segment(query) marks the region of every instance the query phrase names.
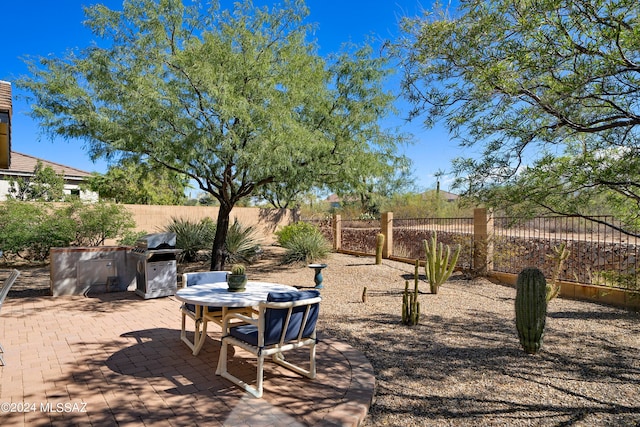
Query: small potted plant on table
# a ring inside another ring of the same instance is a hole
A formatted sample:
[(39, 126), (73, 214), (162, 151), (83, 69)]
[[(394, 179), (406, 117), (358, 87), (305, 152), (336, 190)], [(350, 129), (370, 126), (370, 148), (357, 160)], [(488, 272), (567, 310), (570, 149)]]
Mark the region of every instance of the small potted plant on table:
[(227, 276), (228, 290), (231, 292), (241, 292), (245, 290), (246, 286), (247, 278), (245, 272), (245, 266), (241, 264), (234, 264), (231, 269), (231, 274), (230, 272)]

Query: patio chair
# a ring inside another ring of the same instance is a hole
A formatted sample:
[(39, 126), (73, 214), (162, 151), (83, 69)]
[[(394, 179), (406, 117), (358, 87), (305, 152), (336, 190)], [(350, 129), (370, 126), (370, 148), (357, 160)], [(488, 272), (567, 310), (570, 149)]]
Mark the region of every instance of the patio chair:
[[(228, 314), (224, 319), (221, 347), (216, 373), (242, 388), (254, 397), (261, 398), (263, 394), (263, 374), (265, 357), (272, 356), (273, 362), (313, 380), (316, 376), (316, 324), (319, 312), (320, 294), (317, 290), (269, 293), (266, 301), (259, 304), (258, 319), (252, 319), (237, 313)], [(257, 357), (257, 368), (256, 387), (252, 386), (230, 373), (227, 367), (227, 349), (229, 345), (240, 347)], [(303, 347), (309, 346), (309, 370), (285, 360), (283, 352)], [(234, 326), (231, 322), (234, 318), (242, 320), (247, 324)]]
[[(207, 335), (207, 325), (209, 321), (213, 321), (222, 326), (222, 319), (227, 313), (236, 312), (251, 316), (252, 308), (233, 308), (209, 306), (203, 308), (203, 313), (196, 313), (196, 307), (192, 304), (183, 303), (181, 307), (182, 318), (181, 327), (181, 339), (192, 351), (194, 356), (198, 354), (202, 346)], [(205, 283), (226, 282), (228, 271), (209, 271), (203, 272), (182, 273), (182, 286), (185, 287)], [(194, 340), (190, 341), (186, 334), (186, 317), (191, 318), (194, 322)]]
[[(20, 272), (14, 269), (10, 274), (8, 278), (4, 281), (0, 290), (0, 310), (3, 303), (8, 294), (9, 291), (20, 274)], [(4, 367), (5, 363), (3, 357), (4, 349), (0, 343), (0, 365)]]

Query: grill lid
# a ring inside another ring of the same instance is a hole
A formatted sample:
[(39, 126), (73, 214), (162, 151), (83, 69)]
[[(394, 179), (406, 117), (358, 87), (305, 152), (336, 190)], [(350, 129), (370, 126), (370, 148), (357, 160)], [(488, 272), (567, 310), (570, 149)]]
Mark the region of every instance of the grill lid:
[(176, 244), (176, 233), (170, 232), (165, 233), (158, 233), (148, 234), (138, 239), (136, 243), (136, 247), (150, 250), (159, 249), (174, 249)]

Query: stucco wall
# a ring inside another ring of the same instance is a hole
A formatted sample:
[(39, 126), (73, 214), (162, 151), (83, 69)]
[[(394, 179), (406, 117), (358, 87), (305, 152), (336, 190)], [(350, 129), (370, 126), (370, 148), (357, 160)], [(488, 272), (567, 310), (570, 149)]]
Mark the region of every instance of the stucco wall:
[[(219, 208), (206, 206), (169, 206), (147, 205), (124, 205), (131, 212), (136, 225), (136, 231), (144, 231), (150, 233), (154, 233), (164, 229), (174, 218), (185, 219), (193, 221), (198, 221), (204, 218), (210, 218), (216, 223)], [(296, 220), (295, 211), (284, 209), (269, 209), (236, 207), (232, 210), (230, 220), (232, 222), (237, 219), (242, 226), (255, 226), (264, 239), (263, 244), (269, 244), (275, 241), (274, 232), (280, 227), (287, 225)]]

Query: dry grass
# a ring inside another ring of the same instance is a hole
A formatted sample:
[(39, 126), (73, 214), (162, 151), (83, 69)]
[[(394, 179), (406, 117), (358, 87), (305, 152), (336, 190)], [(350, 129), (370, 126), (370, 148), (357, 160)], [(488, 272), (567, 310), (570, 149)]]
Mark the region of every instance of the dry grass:
[[(585, 302), (555, 299), (550, 304), (543, 350), (536, 356), (526, 355), (520, 347), (515, 330), (514, 307), (515, 289), (481, 279), (469, 281), (456, 276), (442, 286), (438, 295), (428, 294), (428, 284), (421, 282), (421, 315), (419, 326), (409, 327), (400, 324), (401, 298), (405, 278), (413, 277), (413, 266), (387, 260), (375, 266), (373, 257), (357, 257), (333, 253), (326, 261), (320, 331), (347, 342), (364, 353), (373, 366), (377, 382), (375, 398), (366, 421), (365, 426), (483, 426), (640, 425), (640, 314)], [(267, 248), (266, 255), (259, 263), (246, 269), (250, 279), (267, 280), (302, 287), (313, 287), (313, 271), (305, 266), (283, 266), (278, 263), (278, 248)], [(46, 268), (23, 273), (32, 287), (38, 276), (48, 277)], [(28, 296), (39, 289), (17, 288), (13, 296)], [(206, 269), (207, 265), (188, 265), (189, 270)], [(366, 304), (361, 301), (364, 286), (368, 288)]]

